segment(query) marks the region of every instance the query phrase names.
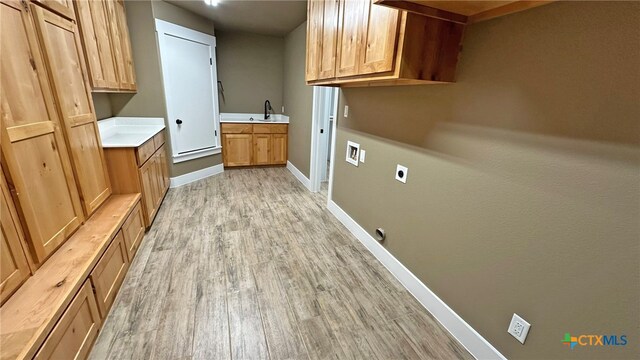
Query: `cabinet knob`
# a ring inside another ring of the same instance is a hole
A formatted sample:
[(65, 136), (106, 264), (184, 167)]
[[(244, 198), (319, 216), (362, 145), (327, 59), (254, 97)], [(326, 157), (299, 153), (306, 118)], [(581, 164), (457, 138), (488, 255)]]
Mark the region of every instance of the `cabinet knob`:
[(176, 122), (176, 124), (180, 125), (184, 122), (180, 119), (177, 119)]

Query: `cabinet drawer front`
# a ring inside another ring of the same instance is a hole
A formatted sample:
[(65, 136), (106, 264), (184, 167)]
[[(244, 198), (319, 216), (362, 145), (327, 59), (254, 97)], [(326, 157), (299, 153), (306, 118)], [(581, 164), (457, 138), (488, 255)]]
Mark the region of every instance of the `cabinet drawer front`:
[(126, 247), (129, 262), (131, 262), (137, 251), (142, 239), (144, 236), (145, 229), (143, 217), (140, 203), (138, 203), (123, 225), (122, 230)]
[(90, 276), (91, 281), (95, 289), (98, 308), (103, 319), (105, 318), (125, 277), (128, 266), (128, 257), (122, 231), (119, 231), (106, 251), (96, 265)]
[(91, 348), (98, 334), (101, 322), (96, 303), (89, 281), (86, 281), (77, 294), (52, 331), (47, 338), (35, 357), (36, 360), (55, 359), (85, 359), (88, 355)]
[(155, 146), (154, 139), (152, 138), (136, 149), (136, 154), (137, 158), (138, 166), (142, 166), (153, 154), (154, 153), (156, 148)]
[(255, 124), (254, 127), (253, 131), (254, 133), (263, 134), (261, 133), (270, 134), (285, 134), (287, 133), (288, 125), (286, 124)]
[(249, 134), (253, 132), (253, 126), (255, 125), (249, 124), (230, 124), (226, 123), (228, 124), (221, 124), (221, 132), (224, 134)]
[(153, 138), (155, 149), (159, 149), (165, 142), (165, 139), (164, 130), (154, 136)]

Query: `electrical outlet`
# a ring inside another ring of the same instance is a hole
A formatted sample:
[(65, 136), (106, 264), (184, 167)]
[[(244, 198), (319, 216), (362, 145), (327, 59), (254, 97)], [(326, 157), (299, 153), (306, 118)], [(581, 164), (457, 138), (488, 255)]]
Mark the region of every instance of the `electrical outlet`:
[(510, 334), (523, 344), (524, 344), (529, 331), (531, 325), (523, 319), (518, 315), (514, 313), (508, 329), (508, 333)]
[(281, 108), (281, 113), (284, 114), (285, 112), (285, 108), (284, 104)]
[(397, 164), (395, 179), (403, 183), (406, 183), (408, 174), (408, 168), (399, 164)]
[(347, 118), (349, 113), (349, 106), (347, 105), (345, 105), (344, 110), (344, 117)]
[(366, 151), (364, 149), (360, 149), (359, 161), (362, 163), (365, 163)]

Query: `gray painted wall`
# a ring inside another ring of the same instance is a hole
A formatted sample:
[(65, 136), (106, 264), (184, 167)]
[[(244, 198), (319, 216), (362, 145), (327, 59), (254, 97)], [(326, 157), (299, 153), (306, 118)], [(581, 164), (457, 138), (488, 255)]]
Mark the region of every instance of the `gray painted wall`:
[[(339, 114), (349, 105), (349, 118), (339, 117), (333, 200), (370, 233), (382, 226), (388, 234), (384, 246), (456, 312), (507, 357), (520, 359), (633, 358), (638, 355), (640, 287), (640, 46), (640, 3), (560, 2), (467, 27), (457, 84), (417, 86), (343, 89)], [(627, 334), (628, 346), (569, 349), (560, 342), (565, 332), (576, 334)], [(514, 311), (533, 324), (525, 345), (521, 345), (505, 331)], [(366, 162), (357, 168), (343, 161), (347, 140), (357, 141), (367, 151)], [(407, 185), (394, 180), (395, 167), (398, 163), (409, 167)]]
[(307, 177), (310, 177), (311, 125), (313, 98), (313, 88), (305, 84), (306, 38), (306, 21), (285, 37), (284, 75), (284, 96), (285, 114), (290, 117), (288, 152), (289, 161)]
[(239, 32), (226, 32), (218, 31), (216, 35), (217, 47), (216, 51), (218, 76), (224, 87), (224, 96), (220, 96), (220, 112), (257, 113), (263, 113), (265, 100), (270, 100), (275, 113), (280, 113), (283, 100), (284, 38)]
[(112, 111), (111, 106), (110, 94), (104, 93), (92, 93), (92, 96), (97, 119), (100, 120), (114, 116)]

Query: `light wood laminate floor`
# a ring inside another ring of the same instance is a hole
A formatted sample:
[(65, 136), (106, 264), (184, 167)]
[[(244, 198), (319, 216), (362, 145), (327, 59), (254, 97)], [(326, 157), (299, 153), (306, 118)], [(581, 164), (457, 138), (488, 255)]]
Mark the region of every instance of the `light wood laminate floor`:
[(284, 168), (233, 170), (169, 191), (151, 229), (147, 233), (91, 354), (92, 359), (459, 359), (471, 359), (470, 355), (326, 209), (324, 194), (311, 194)]

